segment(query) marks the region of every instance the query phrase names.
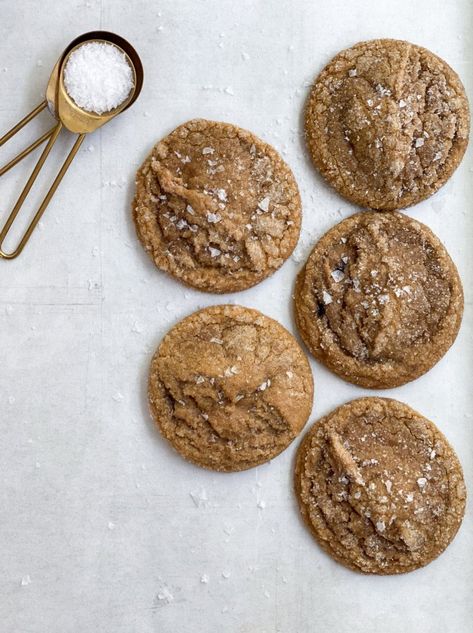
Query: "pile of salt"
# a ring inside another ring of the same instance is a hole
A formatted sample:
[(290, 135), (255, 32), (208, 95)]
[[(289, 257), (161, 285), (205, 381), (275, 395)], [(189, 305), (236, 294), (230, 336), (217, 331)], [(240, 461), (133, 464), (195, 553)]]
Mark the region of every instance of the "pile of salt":
[(64, 83), (67, 93), (80, 108), (86, 111), (102, 114), (116, 108), (125, 101), (133, 87), (133, 72), (124, 54), (115, 45), (98, 42), (84, 43), (69, 56), (64, 71)]

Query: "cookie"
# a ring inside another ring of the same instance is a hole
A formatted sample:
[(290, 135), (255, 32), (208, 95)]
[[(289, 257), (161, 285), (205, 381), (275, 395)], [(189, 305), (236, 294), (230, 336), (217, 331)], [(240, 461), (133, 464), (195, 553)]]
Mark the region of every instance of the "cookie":
[(360, 43), (339, 53), (324, 69), (316, 79), (307, 102), (305, 114), (305, 128), (308, 147), (314, 163), (328, 183), (347, 199), (363, 207), (384, 210), (400, 209), (417, 203), (433, 194), (448, 180), (459, 164), (467, 147), (469, 131), (469, 107), (464, 88), (458, 76), (443, 60), (424, 48), (400, 40), (380, 39)]
[(214, 293), (235, 292), (255, 285), (276, 271), (290, 255), (298, 241), (301, 221), (301, 203), (297, 185), (291, 170), (274, 149), (251, 133), (230, 124), (196, 119), (181, 125), (156, 145), (137, 173), (136, 193), (133, 205), (133, 216), (139, 238), (158, 268), (169, 273), (189, 286)]
[(291, 334), (277, 322), (255, 310), (233, 305), (221, 305), (207, 308), (190, 315), (170, 330), (161, 343), (152, 360), (149, 379), (149, 401), (151, 413), (162, 434), (184, 458), (205, 468), (220, 471), (239, 471), (259, 465), (275, 457), (289, 445), (302, 429), (311, 411), (313, 396), (313, 384), (311, 371), (307, 358)]
[(297, 280), (295, 296), (295, 315), (299, 332), (313, 355), (335, 373), (349, 382), (368, 388), (387, 388), (399, 386), (424, 374), (445, 354), (456, 338), (463, 314), (463, 294), (461, 282), (455, 266), (442, 244), (428, 227), (400, 213), (371, 211), (358, 213), (344, 220), (327, 232), (315, 246)]
[(465, 511), (466, 493), (461, 466), (451, 446), (434, 424), (401, 402), (382, 398), (361, 398), (340, 407), (313, 425), (305, 437), (298, 451), (295, 469), (295, 487), (302, 515), (310, 530), (324, 550), (339, 562), (355, 571), (376, 574), (400, 574), (424, 566), (440, 555), (453, 539), (461, 523)]

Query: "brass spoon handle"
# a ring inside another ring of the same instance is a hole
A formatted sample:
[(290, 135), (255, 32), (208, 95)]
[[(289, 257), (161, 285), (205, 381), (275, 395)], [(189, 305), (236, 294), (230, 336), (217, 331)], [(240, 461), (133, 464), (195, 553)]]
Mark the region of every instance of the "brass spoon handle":
[(40, 137), (8, 163), (4, 167), (0, 168), (0, 176), (4, 175), (8, 171), (22, 160), (38, 147), (53, 134), (56, 126), (52, 128)]
[(5, 143), (24, 127), (27, 123), (37, 116), (43, 109), (47, 107), (47, 102), (48, 101), (44, 100), (30, 113), (25, 117), (2, 137), (0, 139), (0, 147)]
[[(7, 253), (2, 250), (2, 245), (24, 202), (48, 156), (63, 126), (60, 121), (50, 134), (48, 142), (42, 153), (25, 186), (0, 233), (0, 258), (8, 259), (12, 259), (18, 256), (22, 251), (39, 221), (71, 163), (77, 153), (86, 134), (79, 134), (73, 146), (41, 204), (15, 250)], [(20, 124), (27, 121), (24, 119)]]
[[(55, 126), (40, 137), (8, 163), (0, 169), (0, 177), (3, 175), (27, 156), (35, 149), (51, 136), (55, 128)], [(13, 137), (16, 134), (28, 123), (40, 113), (47, 105), (47, 101), (45, 100), (2, 137), (0, 139), (0, 147)]]

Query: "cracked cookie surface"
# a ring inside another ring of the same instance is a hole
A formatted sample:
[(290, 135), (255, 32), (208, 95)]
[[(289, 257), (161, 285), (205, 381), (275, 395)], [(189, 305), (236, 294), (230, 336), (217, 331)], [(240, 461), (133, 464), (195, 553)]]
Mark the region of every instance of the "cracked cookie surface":
[(360, 43), (339, 53), (324, 69), (316, 79), (307, 102), (305, 113), (306, 140), (314, 163), (326, 180), (343, 196), (358, 205), (374, 209), (391, 210), (413, 205), (435, 193), (449, 178), (461, 161), (468, 142), (469, 128), (469, 107), (464, 88), (458, 76), (443, 60), (424, 48), (399, 40), (380, 39)]
[(428, 371), (445, 354), (456, 338), (463, 314), (463, 294), (461, 282), (455, 266), (442, 244), (428, 227), (400, 213), (371, 211), (356, 214), (344, 220), (328, 231), (315, 246), (297, 280), (295, 296), (295, 315), (299, 332), (313, 355), (339, 376), (358, 385), (371, 388), (391, 388), (413, 380)]
[(307, 420), (312, 407), (313, 387), (312, 375), (307, 358), (291, 334), (277, 322), (252, 309), (231, 305), (221, 305), (203, 309), (187, 317), (171, 329), (160, 344), (152, 360), (149, 378), (149, 402), (152, 415), (162, 434), (184, 458), (206, 468), (221, 471), (235, 471), (247, 469), (272, 459), (287, 447), (300, 432)]
[(290, 255), (298, 240), (301, 220), (301, 203), (297, 185), (291, 170), (274, 149), (251, 133), (230, 124), (197, 119), (181, 125), (156, 145), (137, 173), (136, 193), (133, 205), (133, 216), (139, 238), (158, 268), (173, 275), (186, 284), (201, 290), (218, 293), (238, 291), (253, 286), (277, 270)]
[(313, 425), (304, 438), (298, 451), (295, 469), (295, 488), (303, 518), (322, 548), (339, 562), (359, 572), (378, 574), (396, 574), (411, 571), (427, 564), (440, 555), (453, 539), (461, 523), (465, 511), (466, 492), (461, 465), (451, 446), (434, 424), (401, 402), (382, 398), (363, 398), (343, 405)]

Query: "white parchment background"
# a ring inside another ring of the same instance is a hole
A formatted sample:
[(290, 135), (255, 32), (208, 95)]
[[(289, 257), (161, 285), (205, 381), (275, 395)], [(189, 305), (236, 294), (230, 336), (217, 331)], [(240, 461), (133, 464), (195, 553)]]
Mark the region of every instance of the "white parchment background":
[[(294, 278), (315, 240), (333, 224), (356, 209), (328, 189), (309, 164), (301, 139), (301, 112), (309, 82), (336, 52), (360, 40), (393, 36), (424, 45), (446, 59), (459, 72), (472, 99), (473, 5), (467, 0), (348, 0), (257, 0), (57, 1), (0, 0), (0, 128), (5, 130), (39, 102), (51, 68), (65, 45), (81, 32), (101, 28), (121, 33), (137, 47), (145, 67), (145, 88), (134, 107), (87, 140), (27, 249), (17, 261), (0, 263), (0, 628), (3, 633), (337, 633), (372, 632), (469, 633), (473, 619), (473, 548), (471, 503), (458, 536), (444, 555), (426, 568), (402, 577), (365, 577), (348, 571), (323, 554), (299, 520), (290, 480), (296, 443), (272, 463), (240, 474), (214, 474), (189, 465), (172, 452), (152, 427), (147, 414), (145, 384), (150, 355), (169, 326), (197, 308), (227, 300), (258, 308), (293, 330), (290, 305)], [(302, 236), (295, 255), (277, 274), (250, 291), (220, 297), (188, 290), (156, 270), (137, 243), (129, 212), (135, 171), (155, 141), (185, 120), (197, 116), (229, 121), (249, 129), (278, 148), (293, 168), (301, 189), (304, 211)], [(429, 374), (407, 386), (383, 393), (407, 402), (438, 424), (458, 451), (473, 495), (472, 338), (472, 148), (452, 179), (437, 195), (407, 212), (429, 225), (442, 239), (457, 264), (465, 286), (466, 307), (462, 330), (452, 350)], [(348, 399), (370, 393), (340, 381), (312, 360), (316, 389), (312, 421)], [(32, 161), (1, 179), (0, 220), (4, 219)], [(1, 148), (1, 164), (28, 139), (27, 133), (12, 147)], [(66, 135), (60, 150), (72, 142)]]

